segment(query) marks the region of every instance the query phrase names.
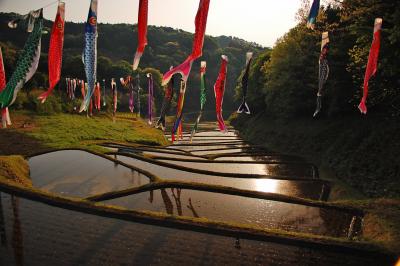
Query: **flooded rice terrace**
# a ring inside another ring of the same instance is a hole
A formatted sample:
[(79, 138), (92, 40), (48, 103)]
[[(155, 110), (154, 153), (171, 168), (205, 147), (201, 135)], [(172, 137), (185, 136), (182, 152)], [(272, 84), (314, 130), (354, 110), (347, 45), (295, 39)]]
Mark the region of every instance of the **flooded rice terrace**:
[[(139, 146), (128, 146), (112, 143), (101, 144), (110, 151), (105, 156), (81, 150), (61, 150), (35, 156), (29, 159), (31, 179), (35, 188), (62, 196), (98, 202), (99, 206), (113, 206), (134, 211), (192, 219), (224, 225), (239, 226), (284, 234), (304, 234), (316, 238), (323, 236), (356, 239), (361, 235), (362, 215), (359, 211), (323, 204), (329, 200), (330, 183), (319, 178), (317, 167), (301, 158), (273, 152), (243, 141), (232, 128), (225, 134), (216, 131), (213, 124), (204, 124), (191, 142), (189, 133), (185, 132), (182, 139), (167, 147)], [(384, 255), (321, 244), (312, 244), (287, 237), (257, 238), (257, 234), (228, 232), (221, 229), (213, 230), (198, 226), (173, 227), (167, 222), (138, 222), (121, 219), (115, 215), (111, 218), (57, 207), (18, 197), (2, 192), (0, 198), (0, 265), (45, 265), (154, 264), (184, 264), (205, 265), (209, 264), (274, 265), (378, 265), (391, 265), (392, 261)]]

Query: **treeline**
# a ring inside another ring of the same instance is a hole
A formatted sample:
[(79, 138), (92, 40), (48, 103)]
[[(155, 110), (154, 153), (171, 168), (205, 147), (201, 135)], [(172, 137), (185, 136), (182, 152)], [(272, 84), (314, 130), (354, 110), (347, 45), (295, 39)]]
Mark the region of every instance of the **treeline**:
[[(245, 52), (252, 51), (256, 53), (262, 50), (262, 47), (254, 43), (244, 41), (238, 38), (225, 36), (216, 37), (206, 36), (204, 44), (203, 55), (201, 59), (207, 61), (207, 83), (208, 101), (205, 108), (210, 111), (215, 109), (214, 93), (212, 88), (218, 73), (221, 55), (225, 54), (229, 56), (228, 76), (224, 106), (224, 110), (228, 115), (235, 109), (234, 98), (236, 80), (245, 65)], [(129, 74), (136, 75), (131, 69), (132, 62), (137, 43), (137, 25), (121, 24), (99, 24), (98, 29), (99, 34), (98, 41), (98, 80), (107, 79), (107, 85), (112, 77), (119, 78)], [(191, 51), (192, 47), (193, 33), (167, 27), (148, 26), (148, 45), (140, 62), (141, 86), (147, 92), (147, 82), (144, 75), (145, 69), (161, 74), (166, 72), (171, 65), (175, 66), (181, 63)], [(79, 23), (66, 22), (64, 48), (62, 76), (85, 79), (82, 61), (82, 54), (84, 43), (84, 25)], [(21, 30), (8, 28), (6, 24), (18, 14), (10, 13), (0, 13), (0, 45), (3, 49), (6, 72), (7, 78), (11, 75), (20, 52), (27, 38), (27, 34)], [(194, 112), (199, 110), (199, 88), (200, 84), (199, 73), (200, 59), (193, 66), (191, 75), (188, 82), (188, 88), (185, 103), (185, 112)], [(49, 41), (49, 33), (42, 36), (42, 53), (38, 72), (24, 88), (25, 92), (34, 88), (47, 88), (47, 56)], [(160, 106), (163, 93), (158, 76), (155, 82), (156, 106)], [(50, 30), (53, 22), (46, 19), (44, 25)], [(60, 84), (62, 90), (64, 86), (64, 80)], [(120, 93), (124, 92), (122, 88), (118, 88)], [(179, 87), (178, 81), (176, 82), (177, 91)]]
[[(318, 85), (318, 62), (320, 50), (322, 32), (329, 31), (330, 49), (328, 57), (330, 72), (323, 99), (323, 111), (322, 115), (331, 117), (358, 112), (357, 106), (362, 95), (362, 85), (370, 47), (372, 42), (374, 21), (377, 17), (383, 18), (382, 40), (377, 75), (370, 82), (370, 89), (367, 104), (370, 113), (380, 113), (386, 116), (400, 115), (400, 20), (400, 2), (396, 1), (376, 0), (345, 0), (340, 3), (332, 0), (333, 5), (321, 7), (315, 30), (306, 29), (306, 10), (300, 11), (303, 17), (299, 24), (278, 40), (275, 46), (272, 50), (267, 49), (255, 59), (250, 72), (249, 97), (249, 104), (254, 113), (262, 113), (274, 118), (283, 119), (312, 116), (314, 110)], [(237, 96), (240, 96), (240, 85), (237, 89)]]
[[(400, 197), (400, 138), (398, 132), (400, 113), (400, 2), (383, 0), (344, 0), (340, 1), (331, 1), (333, 5), (321, 7), (315, 31), (306, 28), (306, 17), (309, 9), (300, 10), (301, 19), (299, 23), (279, 40), (273, 48), (264, 50), (254, 61), (250, 70), (248, 100), (252, 115), (239, 115), (231, 121), (248, 140), (264, 145), (271, 149), (304, 157), (320, 165), (327, 166), (340, 178), (368, 196)], [(366, 116), (361, 115), (357, 107), (361, 98), (364, 75), (373, 36), (374, 20), (378, 17), (383, 18), (383, 23), (377, 75), (370, 80), (369, 93), (367, 102), (368, 112)], [(318, 65), (321, 43), (321, 33), (329, 30), (330, 41), (329, 60), (330, 71), (322, 101), (322, 111), (317, 118), (312, 118), (316, 105), (316, 97), (318, 86)], [(240, 82), (236, 88), (238, 101), (240, 97)]]

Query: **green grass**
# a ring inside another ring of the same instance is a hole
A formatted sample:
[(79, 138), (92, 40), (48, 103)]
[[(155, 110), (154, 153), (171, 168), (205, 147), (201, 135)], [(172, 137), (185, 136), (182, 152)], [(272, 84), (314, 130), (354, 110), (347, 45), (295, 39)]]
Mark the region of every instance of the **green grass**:
[(100, 147), (95, 144), (106, 141), (111, 141), (123, 143), (133, 143), (151, 145), (163, 145), (168, 144), (161, 131), (148, 126), (146, 122), (130, 114), (124, 114), (118, 115), (114, 123), (110, 116), (104, 115), (98, 115), (88, 119), (85, 115), (69, 114), (60, 114), (41, 116), (20, 112), (22, 113), (13, 113), (14, 127), (1, 132), (2, 144), (0, 144), (0, 154), (16, 154), (27, 155), (42, 151), (51, 148), (85, 148), (100, 152), (106, 151), (106, 149)]
[(32, 187), (32, 183), (29, 174), (29, 166), (26, 160), (21, 156), (14, 155), (16, 156), (0, 156), (0, 177), (17, 183), (26, 187)]
[(350, 206), (363, 209), (366, 214), (364, 218), (363, 225), (362, 240), (375, 243), (395, 253), (400, 255), (400, 199), (371, 199), (369, 200), (355, 200), (339, 201), (335, 203), (345, 206)]

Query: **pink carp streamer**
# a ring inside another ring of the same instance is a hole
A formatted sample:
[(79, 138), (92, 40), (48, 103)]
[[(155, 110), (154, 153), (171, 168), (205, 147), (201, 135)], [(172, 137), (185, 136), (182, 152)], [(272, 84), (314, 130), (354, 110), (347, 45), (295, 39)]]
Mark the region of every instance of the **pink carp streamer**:
[[(6, 79), (4, 66), (2, 53), (1, 46), (0, 49), (0, 93), (6, 86)], [(7, 106), (6, 108), (1, 108), (2, 126), (4, 128), (8, 127), (7, 126), (7, 125), (11, 125), (11, 122)]]
[(219, 128), (221, 132), (227, 132), (227, 129), (223, 119), (222, 112), (223, 98), (225, 89), (226, 81), (227, 68), (228, 58), (226, 55), (221, 55), (222, 60), (218, 77), (214, 86), (214, 90), (216, 101), (216, 112), (218, 124)]
[(58, 7), (57, 13), (52, 28), (51, 32), (49, 49), (48, 60), (49, 82), (49, 89), (45, 92), (41, 94), (38, 98), (43, 104), (47, 98), (51, 93), (56, 85), (59, 81), (61, 76), (62, 60), (63, 46), (64, 42), (65, 6), (65, 2), (59, 2)]
[(210, 0), (200, 0), (198, 9), (195, 20), (195, 33), (193, 43), (192, 52), (182, 64), (176, 67), (164, 74), (162, 84), (164, 87), (169, 81), (174, 74), (179, 73), (182, 75), (182, 79), (186, 82), (190, 72), (193, 61), (200, 57), (202, 54), (202, 50), (204, 42), (204, 39), (207, 21), (208, 12), (209, 8)]
[(370, 78), (376, 74), (380, 47), (381, 42), (381, 38), (380, 36), (381, 34), (382, 20), (381, 18), (377, 18), (375, 19), (374, 30), (373, 41), (371, 46), (369, 55), (368, 62), (365, 74), (363, 88), (363, 96), (360, 103), (358, 107), (360, 111), (362, 114), (366, 114), (367, 112), (366, 102), (368, 94), (368, 90), (369, 82)]
[(141, 0), (139, 1), (138, 22), (137, 26), (138, 30), (138, 45), (137, 50), (135, 54), (133, 65), (133, 70), (137, 69), (142, 55), (147, 44), (147, 37), (148, 15), (148, 0)]

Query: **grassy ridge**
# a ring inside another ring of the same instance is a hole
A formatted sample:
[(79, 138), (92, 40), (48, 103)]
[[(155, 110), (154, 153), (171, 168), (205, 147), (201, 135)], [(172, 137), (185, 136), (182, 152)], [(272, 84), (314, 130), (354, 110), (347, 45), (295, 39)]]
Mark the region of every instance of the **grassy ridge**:
[(104, 151), (95, 144), (101, 141), (111, 140), (116, 142), (145, 144), (156, 145), (163, 145), (167, 144), (162, 132), (151, 127), (144, 121), (131, 114), (122, 114), (118, 115), (114, 123), (110, 116), (105, 115), (101, 115), (91, 118), (81, 115), (60, 114), (44, 116), (39, 116), (26, 112), (13, 112), (11, 118), (14, 124), (10, 129), (0, 130), (0, 155), (7, 155), (12, 154), (27, 155), (45, 150), (51, 148), (86, 148), (98, 151)]

